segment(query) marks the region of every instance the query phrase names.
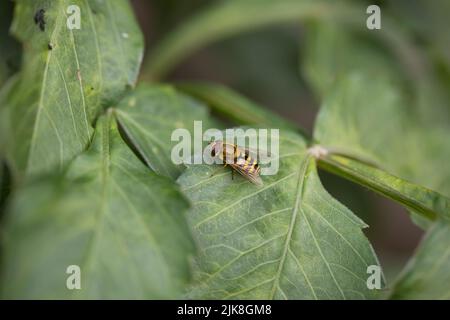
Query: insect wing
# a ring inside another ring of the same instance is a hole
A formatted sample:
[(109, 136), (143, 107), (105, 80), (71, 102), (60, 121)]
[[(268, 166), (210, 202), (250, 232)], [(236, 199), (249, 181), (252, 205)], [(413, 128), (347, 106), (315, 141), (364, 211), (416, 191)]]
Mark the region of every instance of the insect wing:
[(241, 166), (240, 165), (232, 164), (230, 166), (244, 177), (253, 183), (259, 186), (263, 186), (263, 182), (257, 171), (254, 171), (250, 173), (246, 172), (248, 171), (243, 170)]

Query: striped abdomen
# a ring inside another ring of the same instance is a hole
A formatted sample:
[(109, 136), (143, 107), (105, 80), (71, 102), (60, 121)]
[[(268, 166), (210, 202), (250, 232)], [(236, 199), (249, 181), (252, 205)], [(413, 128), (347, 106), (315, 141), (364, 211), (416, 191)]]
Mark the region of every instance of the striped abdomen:
[(260, 169), (258, 162), (257, 164), (257, 159), (253, 157), (249, 154), (247, 152), (243, 152), (238, 149), (236, 149), (235, 154), (235, 164), (239, 166), (241, 170), (249, 174), (259, 173)]

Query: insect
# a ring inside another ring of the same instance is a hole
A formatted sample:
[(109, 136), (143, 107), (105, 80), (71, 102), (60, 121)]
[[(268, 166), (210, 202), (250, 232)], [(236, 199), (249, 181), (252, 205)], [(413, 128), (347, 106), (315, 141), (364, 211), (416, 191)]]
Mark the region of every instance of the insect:
[(250, 150), (246, 148), (242, 148), (234, 144), (224, 143), (223, 141), (217, 140), (210, 143), (211, 149), (211, 155), (214, 159), (217, 157), (222, 160), (225, 164), (224, 166), (229, 165), (234, 170), (253, 183), (260, 186), (264, 184), (263, 183), (260, 174), (261, 169), (258, 163), (258, 158), (257, 153)]
[(43, 9), (41, 9), (37, 11), (34, 16), (34, 20), (35, 24), (38, 24), (41, 31), (45, 31), (45, 23), (46, 25), (45, 18), (45, 10)]

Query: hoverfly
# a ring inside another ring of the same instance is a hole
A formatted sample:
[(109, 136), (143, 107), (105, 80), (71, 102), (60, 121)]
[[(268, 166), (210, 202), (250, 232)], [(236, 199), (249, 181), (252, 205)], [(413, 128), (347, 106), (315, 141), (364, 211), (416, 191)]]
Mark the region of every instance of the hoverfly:
[(234, 144), (227, 143), (217, 140), (210, 143), (211, 151), (211, 155), (214, 159), (217, 157), (224, 162), (224, 166), (229, 165), (234, 170), (253, 183), (260, 186), (264, 184), (260, 176), (261, 169), (258, 160), (257, 152), (252, 151), (249, 149), (240, 147)]

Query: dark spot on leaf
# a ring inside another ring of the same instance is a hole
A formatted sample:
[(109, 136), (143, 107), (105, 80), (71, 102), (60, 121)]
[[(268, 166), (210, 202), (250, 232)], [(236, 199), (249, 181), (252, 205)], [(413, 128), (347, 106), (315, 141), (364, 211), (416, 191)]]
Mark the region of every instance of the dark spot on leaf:
[(48, 43), (48, 49), (51, 50), (53, 49), (53, 44), (52, 43)]
[(34, 17), (34, 21), (39, 27), (41, 31), (45, 31), (45, 23), (46, 25), (45, 18), (45, 11), (44, 9), (40, 9), (35, 13)]

